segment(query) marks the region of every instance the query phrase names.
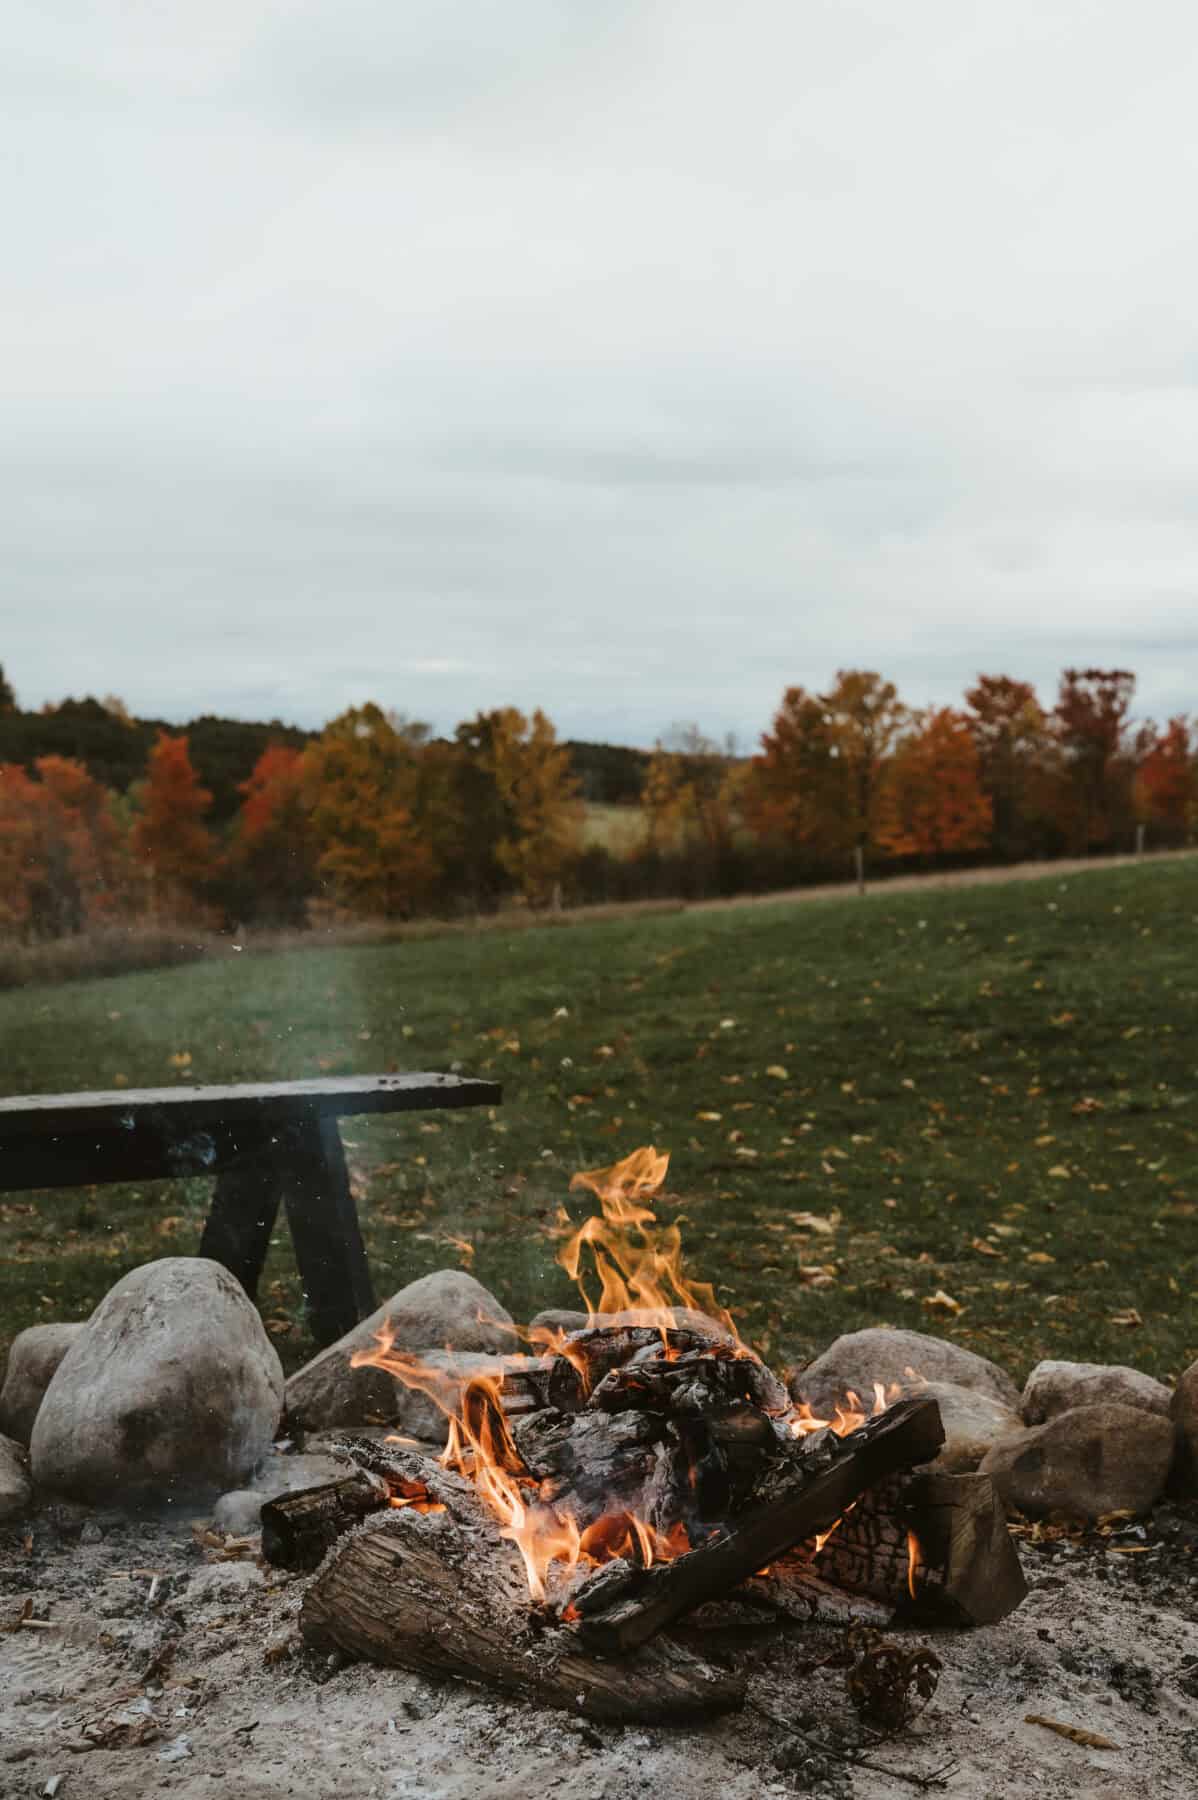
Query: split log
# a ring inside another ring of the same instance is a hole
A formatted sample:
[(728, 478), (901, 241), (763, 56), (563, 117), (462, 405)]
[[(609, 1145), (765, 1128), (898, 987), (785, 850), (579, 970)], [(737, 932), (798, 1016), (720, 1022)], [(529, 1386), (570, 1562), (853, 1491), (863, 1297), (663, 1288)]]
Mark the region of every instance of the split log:
[(896, 1471), (932, 1459), (945, 1438), (936, 1401), (912, 1397), (897, 1404), (847, 1437), (811, 1446), (779, 1475), (773, 1495), (696, 1550), (643, 1571), (629, 1571), (623, 1593), (597, 1607), (586, 1583), (574, 1596), (581, 1638), (589, 1647), (611, 1653), (635, 1648), (673, 1620), (731, 1588), (812, 1534), (826, 1531), (858, 1495)]
[(562, 1353), (582, 1372), (586, 1389), (591, 1392), (607, 1373), (630, 1362), (638, 1355), (657, 1357), (665, 1347), (679, 1354), (713, 1349), (713, 1337), (698, 1330), (685, 1327), (658, 1327), (650, 1325), (593, 1326), (570, 1334), (562, 1343)]
[(718, 1670), (666, 1639), (613, 1662), (586, 1652), (571, 1629), (546, 1625), (543, 1615), (530, 1614), (526, 1584), (511, 1548), (462, 1529), (450, 1514), (413, 1515), (405, 1511), (359, 1531), (307, 1591), (301, 1612), (300, 1631), (309, 1645), (436, 1677), (454, 1676), (597, 1719), (651, 1723), (708, 1717), (743, 1705), (745, 1677)]
[(792, 1551), (774, 1560), (768, 1567), (733, 1590), (731, 1598), (742, 1598), (802, 1623), (883, 1627), (891, 1623), (895, 1607), (863, 1593), (848, 1593), (822, 1576), (807, 1554)]
[(291, 1492), (264, 1503), (261, 1509), (262, 1555), (271, 1565), (291, 1570), (314, 1570), (337, 1538), (364, 1517), (389, 1505), (390, 1491), (385, 1480), (360, 1470), (334, 1482)]
[(577, 1412), (583, 1402), (583, 1382), (578, 1369), (563, 1356), (547, 1355), (538, 1357), (509, 1358), (505, 1363), (500, 1390), (500, 1405), (509, 1418), (539, 1410), (552, 1409), (565, 1413)]

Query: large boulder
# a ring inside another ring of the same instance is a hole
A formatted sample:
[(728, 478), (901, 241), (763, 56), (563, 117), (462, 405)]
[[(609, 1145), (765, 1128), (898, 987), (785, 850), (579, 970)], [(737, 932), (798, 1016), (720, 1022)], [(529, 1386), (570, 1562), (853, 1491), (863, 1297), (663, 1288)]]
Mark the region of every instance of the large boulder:
[(1023, 1418), (1027, 1425), (1037, 1425), (1076, 1407), (1111, 1404), (1142, 1408), (1162, 1416), (1168, 1416), (1172, 1399), (1171, 1391), (1152, 1377), (1126, 1366), (1048, 1360), (1040, 1362), (1031, 1372), (1025, 1384), (1022, 1401)]
[(945, 1432), (945, 1442), (932, 1467), (954, 1474), (974, 1472), (993, 1446), (1022, 1431), (1024, 1422), (1012, 1408), (984, 1393), (949, 1382), (932, 1382), (911, 1389), (913, 1394), (937, 1400)]
[(387, 1372), (371, 1366), (352, 1366), (354, 1351), (374, 1349), (384, 1329), (395, 1350), (417, 1352), (444, 1350), (489, 1353), (516, 1352), (520, 1347), (511, 1317), (489, 1291), (467, 1273), (456, 1269), (439, 1271), (412, 1282), (289, 1379), (286, 1386), (286, 1413), (292, 1427), (314, 1430), (361, 1423), (398, 1423), (409, 1406), (408, 1389)]
[(1191, 1492), (1198, 1492), (1198, 1362), (1194, 1362), (1182, 1374), (1173, 1393), (1170, 1411), (1177, 1433), (1177, 1456), (1176, 1471), (1180, 1487)]
[(135, 1268), (112, 1288), (68, 1350), (49, 1385), (35, 1421), (30, 1448), (35, 1484), (85, 1501), (140, 1502), (239, 1486), (261, 1460), (277, 1430), (284, 1380), (278, 1357), (242, 1287), (222, 1265), (205, 1258), (171, 1257)]
[(29, 1510), (32, 1504), (34, 1491), (30, 1477), (28, 1455), (23, 1445), (9, 1437), (0, 1435), (0, 1524), (19, 1518)]
[(983, 1459), (979, 1471), (990, 1476), (1007, 1506), (1033, 1518), (1057, 1514), (1092, 1522), (1113, 1512), (1146, 1513), (1161, 1495), (1168, 1477), (1174, 1449), (1173, 1424), (1155, 1412), (1114, 1404), (1074, 1408), (997, 1444)]
[(840, 1336), (822, 1355), (790, 1377), (790, 1391), (795, 1400), (807, 1402), (817, 1416), (829, 1416), (851, 1389), (871, 1407), (876, 1382), (888, 1391), (894, 1386), (904, 1394), (920, 1392), (924, 1384), (944, 1382), (985, 1395), (1014, 1410), (1019, 1406), (1019, 1391), (1005, 1371), (984, 1358), (949, 1341), (908, 1330), (869, 1328)]
[(17, 1335), (10, 1348), (5, 1378), (0, 1397), (0, 1431), (26, 1445), (30, 1442), (36, 1414), (50, 1382), (71, 1345), (85, 1328), (84, 1323), (48, 1323), (29, 1327)]

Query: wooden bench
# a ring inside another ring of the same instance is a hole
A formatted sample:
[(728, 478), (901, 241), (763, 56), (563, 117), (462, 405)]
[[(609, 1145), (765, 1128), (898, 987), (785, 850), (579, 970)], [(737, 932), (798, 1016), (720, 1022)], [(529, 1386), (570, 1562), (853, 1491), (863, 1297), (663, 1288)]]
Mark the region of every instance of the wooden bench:
[(198, 1252), (227, 1266), (253, 1299), (281, 1202), (285, 1208), (313, 1333), (322, 1345), (335, 1341), (376, 1306), (337, 1122), (341, 1116), (500, 1104), (500, 1084), (446, 1074), (412, 1073), (273, 1083), (40, 1095), (0, 1099), (0, 1192), (199, 1175), (215, 1176), (217, 1186)]

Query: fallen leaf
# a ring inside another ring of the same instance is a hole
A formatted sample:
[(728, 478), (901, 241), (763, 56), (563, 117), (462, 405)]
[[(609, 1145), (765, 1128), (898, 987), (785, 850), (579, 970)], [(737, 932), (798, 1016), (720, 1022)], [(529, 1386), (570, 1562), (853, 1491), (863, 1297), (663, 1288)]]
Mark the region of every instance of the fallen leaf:
[(789, 1072), (783, 1065), (775, 1064), (767, 1067), (765, 1072), (767, 1076), (779, 1080), (784, 1081), (789, 1079)]
[(1084, 1747), (1109, 1750), (1119, 1749), (1117, 1744), (1099, 1734), (1036, 1714), (1025, 1715), (1025, 1722), (1040, 1726)]
[(922, 1305), (929, 1310), (945, 1312), (954, 1316), (962, 1314), (965, 1309), (958, 1301), (949, 1295), (942, 1289), (938, 1289), (934, 1294), (923, 1299)]
[(1143, 1326), (1143, 1320), (1137, 1309), (1129, 1307), (1110, 1316), (1107, 1322), (1113, 1325), (1126, 1328), (1135, 1328)]
[(1049, 1177), (1059, 1179), (1070, 1179), (1071, 1171), (1064, 1165), (1058, 1164), (1051, 1167), (1047, 1172)]
[(976, 1237), (971, 1240), (971, 1248), (978, 1253), (988, 1257), (1002, 1259), (1002, 1252), (993, 1245), (980, 1238)]
[(1030, 1263), (1043, 1264), (1050, 1264), (1055, 1262), (1055, 1258), (1047, 1252), (1036, 1250), (1027, 1253), (1025, 1260)]

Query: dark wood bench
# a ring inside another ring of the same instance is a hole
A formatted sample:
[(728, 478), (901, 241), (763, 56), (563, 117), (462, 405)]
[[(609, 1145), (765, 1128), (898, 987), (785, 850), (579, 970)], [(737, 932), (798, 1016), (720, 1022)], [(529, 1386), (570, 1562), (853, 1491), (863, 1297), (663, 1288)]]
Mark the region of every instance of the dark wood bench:
[(253, 1299), (281, 1201), (291, 1232), (313, 1334), (322, 1345), (336, 1340), (376, 1306), (337, 1122), (343, 1116), (500, 1104), (500, 1084), (446, 1074), (412, 1073), (273, 1083), (40, 1095), (0, 1099), (0, 1192), (199, 1175), (216, 1177), (215, 1193), (198, 1250), (234, 1273)]

